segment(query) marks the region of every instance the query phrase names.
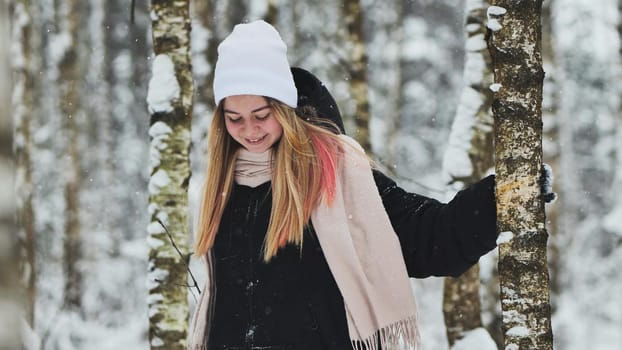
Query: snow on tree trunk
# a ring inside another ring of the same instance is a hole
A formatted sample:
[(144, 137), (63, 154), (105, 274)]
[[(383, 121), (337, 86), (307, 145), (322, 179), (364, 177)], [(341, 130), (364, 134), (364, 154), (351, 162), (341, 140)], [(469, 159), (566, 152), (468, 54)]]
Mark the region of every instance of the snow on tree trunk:
[[(622, 189), (622, 103), (618, 102), (618, 117), (615, 123), (615, 127), (617, 134), (615, 145), (615, 176), (612, 188)], [(608, 231), (616, 233), (620, 237), (622, 237), (622, 226), (620, 223), (620, 217), (622, 217), (622, 199), (618, 194), (614, 194), (612, 207), (605, 218), (605, 227)], [(622, 0), (618, 0), (618, 36), (622, 41)], [(622, 58), (622, 45), (619, 46), (620, 60), (617, 65), (620, 65)], [(622, 92), (622, 84), (618, 82), (618, 92)], [(622, 249), (620, 247), (622, 244), (618, 244), (618, 249)], [(618, 66), (618, 70), (622, 68), (622, 67)]]
[[(615, 173), (614, 188), (622, 188), (622, 103), (620, 103), (618, 116), (616, 126), (618, 136), (616, 138), (616, 168)], [(619, 224), (619, 218), (622, 217), (622, 200), (619, 195), (615, 197), (613, 207), (605, 218), (609, 219), (606, 225), (608, 230), (616, 233), (622, 237), (622, 225)], [(618, 35), (621, 41), (622, 39), (622, 14), (622, 0), (618, 0)], [(622, 61), (622, 45), (619, 46), (620, 58)], [(618, 85), (618, 89), (622, 90), (622, 86)]]
[(355, 138), (369, 154), (371, 151), (371, 144), (369, 128), (370, 116), (370, 110), (368, 98), (367, 65), (367, 56), (363, 30), (363, 13), (360, 0), (345, 0), (342, 6), (343, 16), (343, 21), (347, 29), (346, 44), (348, 48), (348, 56), (347, 69), (350, 80), (349, 85), (351, 97), (355, 104), (354, 120), (356, 129), (354, 135)]
[(25, 306), (26, 310), (26, 319), (30, 326), (34, 324), (34, 311), (36, 288), (35, 281), (36, 273), (35, 268), (33, 191), (31, 157), (32, 142), (30, 125), (34, 106), (34, 82), (31, 56), (33, 25), (30, 14), (30, 6), (29, 1), (23, 0), (15, 3), (12, 39), (13, 65), (13, 88), (12, 107), (15, 139), (14, 146), (16, 171), (15, 186), (17, 214), (17, 236), (20, 243), (20, 271), (22, 282), (26, 292)]
[[(110, 232), (110, 237), (112, 241), (111, 255), (118, 255), (122, 242), (119, 227), (124, 226), (125, 211), (122, 205), (117, 204), (127, 195), (127, 189), (124, 185), (127, 177), (116, 172), (120, 159), (115, 156), (115, 146), (122, 144), (117, 138), (122, 132), (117, 125), (124, 125), (123, 123), (115, 124), (115, 117), (122, 119), (126, 116), (118, 111), (125, 107), (116, 97), (114, 93), (114, 85), (119, 83), (125, 86), (126, 82), (119, 82), (114, 68), (120, 66), (120, 60), (117, 54), (119, 46), (114, 40), (115, 26), (115, 18), (121, 12), (117, 9), (119, 1), (111, 0), (111, 1), (91, 3), (91, 23), (98, 21), (97, 28), (103, 28), (107, 26), (108, 30), (102, 30), (92, 31), (91, 46), (93, 54), (91, 58), (89, 76), (92, 86), (96, 88), (95, 96), (89, 100), (89, 113), (97, 113), (98, 117), (95, 122), (98, 130), (96, 146), (99, 150), (93, 160), (93, 166), (98, 169), (97, 175), (100, 186), (111, 190), (99, 195), (97, 199), (104, 207), (101, 213), (97, 213), (99, 222), (104, 231)], [(118, 192), (123, 192), (123, 197), (117, 196)], [(127, 35), (121, 40), (128, 41)]]
[[(189, 314), (186, 264), (188, 260), (188, 185), (190, 177), (189, 155), (191, 135), (191, 120), (193, 104), (193, 88), (191, 59), (189, 1), (152, 0), (151, 11), (154, 51), (156, 56), (152, 64), (152, 72), (147, 99), (151, 117), (149, 134), (151, 138), (150, 153), (149, 212), (151, 219), (148, 229), (148, 242), (150, 247), (148, 284), (149, 294), (149, 337), (151, 349), (185, 349)], [(171, 236), (170, 238), (159, 222), (163, 223)], [(180, 250), (179, 254), (175, 249), (171, 240)]]
[[(467, 12), (466, 28), (467, 36), (464, 75), (465, 83), (443, 162), (444, 171), (451, 177), (451, 182), (461, 187), (471, 185), (484, 176), (492, 166), (492, 116), (490, 110), (493, 95), (489, 89), (492, 82), (492, 74), (490, 66), (490, 57), (486, 48), (485, 33), (486, 10), (484, 2), (480, 0), (468, 0), (466, 6)], [(479, 267), (477, 264), (458, 278), (447, 277), (444, 281), (443, 310), (448, 340), (451, 346), (468, 332), (482, 326), (480, 298), (480, 284)]]
[[(119, 241), (144, 237), (143, 229), (150, 218), (125, 215), (129, 211), (135, 211), (139, 208), (143, 208), (148, 196), (145, 190), (149, 175), (145, 171), (144, 166), (149, 151), (148, 146), (137, 141), (143, 139), (149, 124), (136, 117), (145, 114), (144, 102), (146, 98), (148, 79), (150, 72), (151, 60), (144, 59), (152, 54), (150, 33), (151, 23), (149, 15), (149, 1), (135, 3), (135, 22), (128, 26), (128, 8), (130, 4), (127, 0), (110, 0), (104, 2), (105, 25), (102, 29), (106, 41), (105, 54), (106, 76), (109, 93), (109, 109), (111, 113), (108, 123), (113, 127), (108, 148), (111, 152), (108, 156), (111, 162), (109, 166), (114, 178), (110, 181), (117, 184), (109, 197), (116, 204), (114, 208), (108, 209), (112, 215), (109, 219), (115, 226), (124, 228)], [(128, 196), (130, 191), (137, 195)]]
[(64, 146), (65, 157), (63, 161), (63, 186), (65, 206), (65, 215), (64, 266), (65, 280), (63, 302), (64, 307), (69, 310), (80, 311), (82, 307), (83, 281), (82, 271), (79, 266), (82, 256), (82, 245), (80, 231), (79, 209), (80, 169), (80, 152), (78, 148), (78, 131), (77, 120), (80, 106), (81, 78), (78, 35), (80, 28), (79, 0), (66, 0), (58, 3), (60, 35), (64, 38), (66, 46), (58, 63), (59, 77), (59, 89), (61, 94), (59, 102), (59, 108), (61, 112), (63, 137), (65, 141)]
[(468, 12), (466, 26), (468, 36), (466, 44), (466, 59), (464, 71), (465, 86), (463, 89), (449, 139), (449, 143), (443, 159), (443, 169), (449, 175), (451, 183), (461, 182), (461, 185), (470, 185), (481, 179), (493, 165), (492, 156), (492, 126), (493, 122), (490, 110), (492, 99), (492, 93), (489, 88), (492, 82), (490, 57), (486, 47), (486, 43), (484, 35), (486, 31), (485, 24), (486, 16), (484, 4), (481, 0), (472, 0), (467, 3)]
[[(13, 184), (14, 176), (14, 168), (12, 146), (14, 141), (12, 132), (11, 113), (10, 108), (1, 108), (0, 113), (0, 175), (2, 179), (0, 190), (2, 194), (2, 202), (0, 202), (0, 350), (21, 349), (20, 329), (21, 298), (17, 273), (18, 269), (18, 248), (15, 234), (16, 228), (14, 217), (16, 208)], [(7, 2), (0, 2), (0, 76), (5, 77), (0, 82), (0, 105), (5, 106), (10, 106), (11, 80), (6, 78), (11, 76), (9, 60), (9, 46), (10, 40), (8, 36), (11, 18), (16, 22), (15, 16), (10, 16)], [(12, 22), (13, 25), (19, 26), (19, 23)]]
[(489, 47), (493, 63), (494, 81), (492, 88), (495, 93), (492, 106), (495, 122), (495, 153), (497, 212), (499, 236), (499, 269), (505, 350), (532, 349), (552, 349), (553, 343), (549, 298), (549, 282), (546, 246), (548, 235), (545, 228), (545, 215), (539, 180), (542, 167), (542, 131), (541, 108), (544, 73), (542, 69), (541, 46), (541, 0), (533, 0), (517, 2), (510, 0), (494, 0), (488, 9)]

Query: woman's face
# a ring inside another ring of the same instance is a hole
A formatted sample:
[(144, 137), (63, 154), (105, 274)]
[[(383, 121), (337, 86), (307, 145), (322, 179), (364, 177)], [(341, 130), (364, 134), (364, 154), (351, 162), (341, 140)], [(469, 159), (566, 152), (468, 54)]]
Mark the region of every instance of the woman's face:
[(272, 147), (272, 145), (280, 139), (283, 133), (283, 128), (274, 115), (274, 112), (265, 98), (261, 96), (253, 95), (236, 95), (225, 98), (223, 107), (226, 128), (231, 137), (249, 151), (255, 153), (261, 153)]

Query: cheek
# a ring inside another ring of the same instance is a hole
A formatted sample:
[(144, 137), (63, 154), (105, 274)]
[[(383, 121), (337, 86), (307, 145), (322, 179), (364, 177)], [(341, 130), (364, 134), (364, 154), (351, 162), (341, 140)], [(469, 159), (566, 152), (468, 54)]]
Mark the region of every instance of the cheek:
[(283, 128), (279, 125), (275, 128), (275, 136), (276, 134), (279, 139), (282, 136), (283, 132)]
[(225, 122), (225, 127), (227, 131), (230, 136), (233, 136), (237, 134), (237, 129), (238, 129), (234, 124), (227, 122)]
[(283, 129), (280, 123), (277, 122), (279, 121), (274, 120), (270, 125), (270, 130), (272, 134), (279, 137), (282, 135), (283, 131)]

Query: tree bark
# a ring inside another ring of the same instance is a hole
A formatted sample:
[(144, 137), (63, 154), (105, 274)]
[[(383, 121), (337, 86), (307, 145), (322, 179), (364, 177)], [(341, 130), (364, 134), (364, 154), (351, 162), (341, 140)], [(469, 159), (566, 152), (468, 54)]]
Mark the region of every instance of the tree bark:
[(386, 32), (393, 33), (393, 36), (397, 42), (397, 56), (394, 62), (389, 62), (389, 66), (393, 70), (394, 84), (387, 89), (388, 96), (386, 98), (391, 100), (389, 107), (389, 112), (384, 117), (386, 121), (386, 132), (385, 136), (386, 142), (384, 161), (387, 170), (391, 176), (398, 176), (396, 171), (398, 160), (398, 145), (400, 138), (400, 132), (403, 126), (403, 118), (406, 113), (402, 108), (404, 96), (403, 61), (402, 57), (404, 53), (404, 15), (405, 11), (404, 0), (395, 0), (393, 5), (396, 18), (395, 23), (387, 24)]
[[(190, 33), (189, 0), (153, 0), (151, 6), (154, 50), (155, 54), (153, 76), (150, 83), (148, 98), (151, 116), (149, 133), (151, 138), (150, 152), (151, 156), (149, 191), (149, 211), (151, 222), (148, 227), (150, 249), (148, 285), (149, 293), (149, 337), (151, 349), (177, 349), (181, 350), (186, 348), (187, 328), (189, 314), (186, 265), (189, 257), (188, 236), (188, 199), (187, 192), (190, 175), (189, 157), (190, 145), (190, 134), (193, 99), (193, 88), (190, 43)], [(166, 76), (167, 85), (178, 84), (178, 89), (164, 108), (156, 107), (152, 104), (153, 89), (161, 89), (162, 72), (156, 71), (162, 66), (172, 66), (174, 76)], [(171, 235), (169, 238), (164, 227), (159, 224), (158, 220), (164, 224)], [(178, 253), (171, 241), (180, 249)]]
[(278, 5), (275, 0), (268, 0), (267, 6), (267, 10), (265, 15), (264, 18), (265, 21), (275, 26), (277, 25), (278, 17), (279, 13), (279, 9)]
[(209, 37), (205, 49), (202, 53), (205, 57), (204, 58), (211, 69), (207, 73), (203, 79), (197, 81), (197, 99), (196, 104), (202, 103), (206, 106), (210, 106), (213, 105), (214, 97), (213, 91), (214, 69), (217, 57), (217, 49), (220, 39), (216, 29), (216, 25), (215, 20), (216, 16), (215, 7), (212, 0), (194, 0), (194, 7), (197, 19), (199, 20), (204, 29), (209, 32)]
[(444, 168), (449, 174), (451, 183), (456, 183), (467, 186), (480, 180), (490, 169), (493, 165), (492, 150), (492, 130), (493, 122), (491, 113), (492, 95), (490, 88), (492, 82), (491, 59), (486, 47), (485, 35), (486, 7), (482, 0), (470, 0), (466, 3), (470, 10), (467, 16), (466, 26), (468, 35), (466, 46), (464, 77), (465, 83), (450, 136), (449, 143), (444, 160)]
[(80, 16), (78, 0), (65, 0), (62, 5), (58, 3), (58, 17), (60, 30), (70, 38), (70, 42), (58, 64), (59, 72), (60, 107), (63, 133), (66, 141), (65, 146), (66, 157), (64, 167), (65, 232), (64, 249), (64, 270), (66, 279), (64, 287), (63, 306), (69, 310), (80, 311), (82, 307), (83, 277), (79, 265), (82, 258), (82, 244), (80, 235), (79, 202), (80, 174), (80, 155), (78, 144), (78, 129), (77, 120), (80, 107), (80, 89), (81, 77), (79, 44)]
[[(469, 0), (467, 4), (466, 30), (467, 34), (464, 76), (465, 83), (460, 104), (456, 115), (445, 162), (455, 161), (456, 157), (467, 157), (472, 171), (460, 173), (456, 170), (450, 172), (451, 182), (460, 183), (464, 186), (470, 185), (481, 179), (493, 165), (492, 154), (492, 117), (490, 109), (492, 101), (492, 93), (489, 88), (492, 82), (491, 64), (484, 37), (486, 30), (485, 24), (486, 18), (485, 8), (487, 7), (482, 0)], [(458, 278), (444, 278), (444, 292), (443, 311), (448, 339), (450, 346), (463, 337), (465, 332), (482, 327), (481, 312), (479, 266), (477, 264)], [(450, 170), (453, 164), (446, 164), (445, 168)], [(460, 129), (468, 126), (468, 130)]]
[(227, 9), (227, 18), (224, 20), (228, 20), (228, 25), (227, 32), (230, 32), (235, 25), (240, 23), (244, 21), (248, 12), (248, 8), (246, 0), (230, 0), (226, 1)]
[[(127, 117), (124, 112), (125, 107), (115, 94), (117, 85), (125, 84), (129, 88), (131, 84), (120, 82), (115, 71), (115, 63), (119, 57), (119, 53), (122, 49), (116, 39), (118, 30), (117, 20), (121, 18), (127, 14), (127, 8), (120, 9), (120, 0), (111, 0), (104, 2), (92, 1), (91, 17), (101, 13), (101, 18), (91, 18), (91, 21), (98, 21), (98, 27), (102, 28), (101, 32), (93, 33), (91, 40), (91, 49), (95, 54), (91, 56), (91, 76), (95, 73), (94, 83), (96, 96), (89, 99), (89, 108), (88, 113), (93, 113), (98, 115), (95, 121), (95, 127), (98, 131), (94, 139), (99, 150), (89, 166), (97, 169), (98, 185), (109, 190), (97, 197), (103, 208), (98, 214), (98, 221), (103, 230), (109, 232), (112, 239), (111, 256), (118, 257), (123, 243), (121, 237), (122, 227), (127, 227), (126, 220), (127, 188), (121, 184), (126, 184), (128, 177), (118, 171), (120, 160), (115, 151), (117, 146), (122, 144), (121, 137), (126, 124), (117, 121), (122, 120), (127, 123)], [(122, 41), (129, 41), (127, 37), (123, 37)], [(132, 27), (136, 26), (135, 21)], [(135, 9), (130, 10), (135, 13)]]
[[(128, 26), (128, 14), (130, 3), (126, 0), (111, 0), (103, 2), (94, 0), (91, 13), (103, 10), (104, 22), (99, 36), (103, 39), (101, 54), (100, 68), (92, 68), (101, 70), (100, 81), (96, 86), (98, 95), (88, 99), (97, 109), (98, 118), (96, 122), (99, 129), (96, 139), (99, 143), (98, 162), (96, 176), (96, 181), (109, 188), (100, 198), (103, 208), (98, 219), (101, 229), (108, 227), (113, 238), (113, 246), (109, 252), (113, 256), (119, 254), (125, 241), (145, 235), (136, 227), (145, 228), (147, 218), (126, 214), (144, 206), (147, 199), (145, 191), (137, 190), (146, 188), (147, 175), (141, 165), (133, 159), (147, 154), (147, 145), (135, 146), (128, 152), (128, 144), (133, 145), (134, 140), (143, 139), (148, 125), (135, 116), (145, 115), (144, 103), (146, 96), (150, 60), (144, 59), (151, 55), (150, 39), (147, 35), (151, 26), (149, 15), (149, 2), (137, 1), (134, 8), (135, 22)], [(128, 196), (130, 190), (134, 195)], [(95, 56), (92, 61), (99, 60)]]
[(444, 278), (443, 307), (443, 312), (445, 323), (447, 336), (450, 347), (457, 341), (464, 337), (464, 333), (482, 326), (481, 313), (481, 308), (479, 292), (480, 287), (479, 278), (479, 264), (476, 264), (458, 278), (448, 277)]
[(348, 47), (348, 53), (349, 57), (347, 70), (350, 78), (350, 91), (351, 97), (355, 102), (355, 113), (354, 118), (356, 130), (354, 136), (369, 155), (372, 152), (369, 128), (370, 116), (370, 110), (368, 96), (367, 67), (367, 56), (363, 28), (363, 12), (360, 0), (345, 0), (342, 7), (343, 15), (343, 20), (347, 28), (346, 44)]
[[(19, 257), (17, 253), (19, 249), (15, 234), (17, 228), (14, 221), (15, 209), (15, 198), (13, 190), (14, 178), (14, 168), (12, 147), (14, 142), (12, 133), (11, 112), (6, 108), (1, 108), (0, 113), (0, 175), (3, 179), (2, 184), (3, 193), (0, 205), (0, 330), (0, 350), (22, 349), (22, 343), (20, 337), (20, 324), (19, 315), (21, 311), (21, 292), (19, 287), (18, 266)], [(0, 106), (10, 106), (11, 80), (6, 77), (11, 77), (9, 55), (9, 23), (16, 25), (13, 9), (8, 9), (8, 2), (0, 2), (0, 75), (4, 77), (0, 82)]]
[(493, 64), (495, 91), (492, 105), (495, 124), (496, 188), (499, 241), (499, 268), (505, 349), (553, 349), (553, 342), (549, 298), (549, 281), (546, 245), (548, 236), (545, 226), (545, 215), (539, 180), (542, 166), (542, 89), (544, 76), (541, 53), (541, 0), (533, 0), (518, 2), (507, 0), (493, 0), (488, 12), (490, 33), (488, 42)]
[(15, 16), (17, 20), (13, 26), (13, 52), (18, 55), (14, 58), (13, 71), (13, 92), (12, 105), (15, 141), (14, 145), (16, 173), (15, 184), (17, 215), (17, 235), (20, 246), (20, 273), (26, 293), (25, 298), (26, 320), (32, 327), (34, 323), (34, 310), (36, 290), (35, 249), (35, 238), (32, 181), (31, 149), (32, 147), (30, 125), (34, 106), (34, 93), (33, 62), (30, 51), (33, 47), (33, 23), (31, 13), (32, 8), (28, 0), (22, 0), (15, 4)]

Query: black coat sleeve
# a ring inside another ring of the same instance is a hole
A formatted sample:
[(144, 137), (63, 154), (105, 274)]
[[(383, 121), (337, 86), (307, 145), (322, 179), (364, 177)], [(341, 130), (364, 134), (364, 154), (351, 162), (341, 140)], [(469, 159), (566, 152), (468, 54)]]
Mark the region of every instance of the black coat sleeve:
[(449, 203), (444, 204), (436, 200), (408, 192), (397, 186), (395, 182), (378, 170), (374, 170), (374, 178), (384, 205), (393, 227), (399, 238), (409, 276), (420, 278), (431, 276), (459, 276), (478, 261), (480, 257), (496, 246), (496, 208), (494, 192), (494, 175), (489, 176), (468, 188), (459, 192)]

